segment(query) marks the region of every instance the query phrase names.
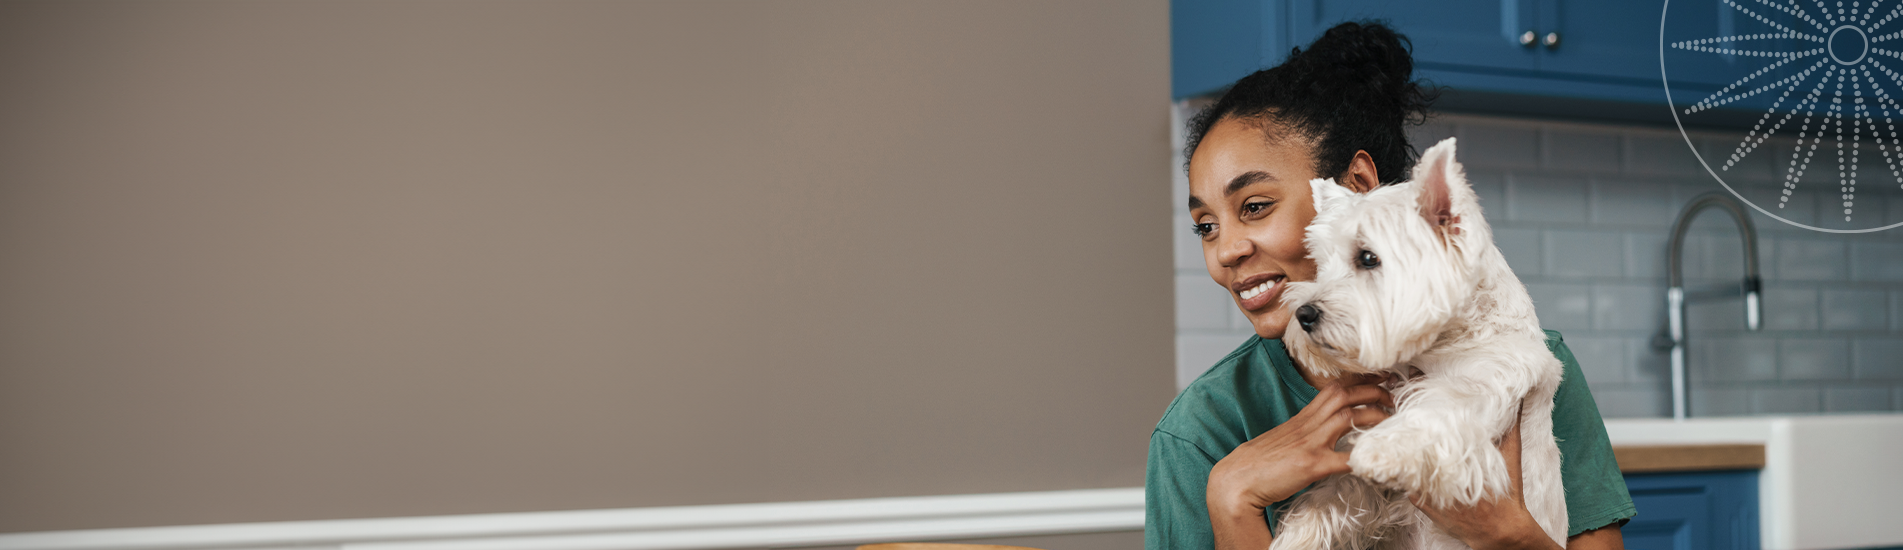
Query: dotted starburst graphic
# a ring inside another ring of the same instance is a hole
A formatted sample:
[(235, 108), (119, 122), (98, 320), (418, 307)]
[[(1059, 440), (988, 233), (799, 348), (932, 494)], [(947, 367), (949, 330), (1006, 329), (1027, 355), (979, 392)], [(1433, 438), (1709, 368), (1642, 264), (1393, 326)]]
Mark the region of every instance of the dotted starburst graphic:
[[(1781, 166), (1782, 190), (1775, 208), (1784, 209), (1800, 186), (1836, 187), (1845, 223), (1857, 216), (1855, 203), (1865, 138), (1871, 142), (1894, 184), (1903, 189), (1903, 154), (1895, 119), (1903, 116), (1898, 98), (1903, 92), (1903, 39), (1903, 8), (1903, 0), (1812, 0), (1720, 0), (1724, 6), (1758, 27), (1747, 33), (1731, 33), (1666, 43), (1669, 48), (1735, 59), (1761, 60), (1761, 66), (1681, 110), (1679, 114), (1690, 115), (1755, 99), (1759, 107), (1767, 97), (1770, 103), (1720, 166), (1707, 165), (1727, 173), (1750, 154), (1769, 155)], [(1765, 146), (1772, 135), (1796, 136), (1796, 143), (1788, 152)]]

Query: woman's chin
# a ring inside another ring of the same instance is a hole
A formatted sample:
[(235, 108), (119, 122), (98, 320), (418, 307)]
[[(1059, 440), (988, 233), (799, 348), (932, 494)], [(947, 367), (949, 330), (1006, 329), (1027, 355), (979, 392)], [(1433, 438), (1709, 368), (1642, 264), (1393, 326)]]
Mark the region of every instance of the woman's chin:
[(1279, 307), (1258, 315), (1244, 313), (1251, 323), (1256, 334), (1265, 339), (1279, 339), (1283, 337), (1288, 327), (1289, 315)]

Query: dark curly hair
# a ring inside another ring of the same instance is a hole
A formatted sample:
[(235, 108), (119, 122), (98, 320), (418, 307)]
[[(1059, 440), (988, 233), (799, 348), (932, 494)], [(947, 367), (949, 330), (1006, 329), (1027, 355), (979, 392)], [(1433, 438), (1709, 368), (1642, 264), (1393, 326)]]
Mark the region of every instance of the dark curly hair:
[(1405, 125), (1425, 123), (1428, 107), (1439, 91), (1412, 79), (1411, 44), (1406, 37), (1380, 22), (1345, 22), (1329, 29), (1306, 49), (1295, 48), (1282, 64), (1244, 77), (1227, 90), (1217, 102), (1191, 119), (1184, 159), (1190, 159), (1203, 138), (1216, 123), (1229, 118), (1247, 122), (1264, 131), (1292, 130), (1308, 137), (1313, 146), (1314, 170), (1321, 178), (1345, 174), (1357, 150), (1365, 150), (1371, 156), (1383, 184), (1404, 181), (1418, 155), (1405, 135)]

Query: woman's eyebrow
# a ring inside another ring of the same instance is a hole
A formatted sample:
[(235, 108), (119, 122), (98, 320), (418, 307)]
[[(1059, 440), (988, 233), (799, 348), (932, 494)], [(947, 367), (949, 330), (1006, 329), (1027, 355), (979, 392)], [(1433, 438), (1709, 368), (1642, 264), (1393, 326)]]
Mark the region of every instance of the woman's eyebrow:
[(1224, 192), (1226, 196), (1232, 195), (1244, 188), (1259, 182), (1278, 180), (1274, 176), (1266, 172), (1260, 171), (1251, 171), (1239, 175), (1232, 179), (1225, 188)]
[[(1278, 180), (1273, 175), (1262, 171), (1251, 171), (1239, 175), (1232, 179), (1226, 186), (1224, 192), (1225, 197), (1232, 195), (1244, 188), (1257, 183)], [(1202, 207), (1206, 204), (1199, 198), (1192, 195), (1187, 202), (1188, 208), (1192, 210)]]

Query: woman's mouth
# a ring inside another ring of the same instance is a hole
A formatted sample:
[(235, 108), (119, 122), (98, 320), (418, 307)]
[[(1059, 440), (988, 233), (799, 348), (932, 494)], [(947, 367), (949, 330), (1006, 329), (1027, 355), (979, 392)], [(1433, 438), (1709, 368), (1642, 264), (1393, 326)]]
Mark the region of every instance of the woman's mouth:
[(1285, 277), (1278, 275), (1253, 277), (1242, 284), (1249, 285), (1237, 292), (1240, 307), (1246, 311), (1256, 311), (1272, 305), (1280, 295)]

